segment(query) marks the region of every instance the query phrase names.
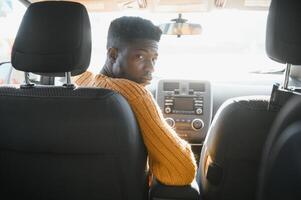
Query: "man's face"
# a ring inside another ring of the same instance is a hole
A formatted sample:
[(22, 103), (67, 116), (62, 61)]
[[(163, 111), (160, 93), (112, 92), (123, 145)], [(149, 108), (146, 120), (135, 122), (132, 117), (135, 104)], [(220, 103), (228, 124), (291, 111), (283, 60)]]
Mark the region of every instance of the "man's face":
[(127, 79), (143, 85), (149, 84), (152, 79), (152, 73), (154, 72), (154, 68), (158, 55), (158, 42), (153, 40), (149, 40), (139, 39), (140, 40), (135, 40), (130, 43), (121, 49), (118, 49), (117, 57), (112, 67), (112, 71), (115, 77)]

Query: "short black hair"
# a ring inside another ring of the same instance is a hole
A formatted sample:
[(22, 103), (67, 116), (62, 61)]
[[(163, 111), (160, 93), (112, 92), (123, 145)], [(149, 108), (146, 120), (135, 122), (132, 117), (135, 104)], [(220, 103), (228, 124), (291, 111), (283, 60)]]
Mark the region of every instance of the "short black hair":
[(128, 44), (127, 43), (137, 39), (144, 39), (153, 40), (159, 42), (162, 34), (162, 32), (159, 27), (156, 26), (149, 20), (144, 19), (139, 17), (127, 16), (123, 16), (112, 21), (109, 28), (108, 32), (107, 41), (107, 48), (113, 47), (117, 48), (124, 44)]

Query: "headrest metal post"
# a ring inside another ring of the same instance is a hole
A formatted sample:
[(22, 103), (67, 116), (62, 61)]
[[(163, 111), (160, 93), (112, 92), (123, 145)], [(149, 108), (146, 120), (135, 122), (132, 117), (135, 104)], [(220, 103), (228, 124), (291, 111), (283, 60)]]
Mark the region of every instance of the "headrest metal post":
[(30, 84), (29, 77), (29, 73), (28, 72), (24, 72), (25, 77), (25, 81), (26, 85), (29, 85)]
[(29, 77), (29, 72), (24, 72), (25, 80), (25, 86), (24, 84), (20, 85), (20, 88), (23, 89), (33, 88), (34, 86), (34, 84), (30, 82)]
[(71, 81), (71, 72), (65, 72), (66, 83), (67, 85), (71, 85), (72, 84)]
[(66, 83), (63, 85), (68, 88), (74, 89), (76, 87), (72, 84), (71, 79), (71, 72), (65, 72)]
[(283, 87), (283, 89), (288, 89), (289, 77), (291, 68), (291, 64), (287, 63), (287, 66), (285, 72), (285, 77)]

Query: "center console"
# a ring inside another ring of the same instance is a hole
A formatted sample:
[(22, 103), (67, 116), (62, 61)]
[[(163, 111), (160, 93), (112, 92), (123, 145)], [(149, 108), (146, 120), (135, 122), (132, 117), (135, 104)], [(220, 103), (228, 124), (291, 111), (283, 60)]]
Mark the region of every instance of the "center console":
[(204, 140), (210, 124), (212, 115), (212, 96), (210, 82), (206, 81), (178, 80), (160, 80), (158, 84), (157, 92), (156, 97), (159, 105), (168, 124), (175, 129), (178, 135), (192, 144), (201, 144)]

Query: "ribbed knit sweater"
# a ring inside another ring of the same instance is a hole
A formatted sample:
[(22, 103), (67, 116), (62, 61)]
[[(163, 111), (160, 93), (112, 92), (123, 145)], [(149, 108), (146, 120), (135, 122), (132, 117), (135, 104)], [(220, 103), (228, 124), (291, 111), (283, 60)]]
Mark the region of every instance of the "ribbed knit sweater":
[(191, 183), (195, 176), (196, 172), (196, 162), (190, 146), (187, 142), (180, 138), (174, 130), (166, 123), (161, 111), (151, 93), (143, 86), (132, 81), (125, 79), (111, 78), (101, 74), (94, 75), (90, 72), (85, 72), (85, 73), (75, 78), (75, 83), (80, 86), (91, 87), (89, 86), (104, 88), (113, 90), (121, 94), (128, 102), (134, 113), (140, 128), (144, 143), (147, 149), (149, 158), (149, 169), (158, 180), (163, 183), (169, 185), (186, 185)]

